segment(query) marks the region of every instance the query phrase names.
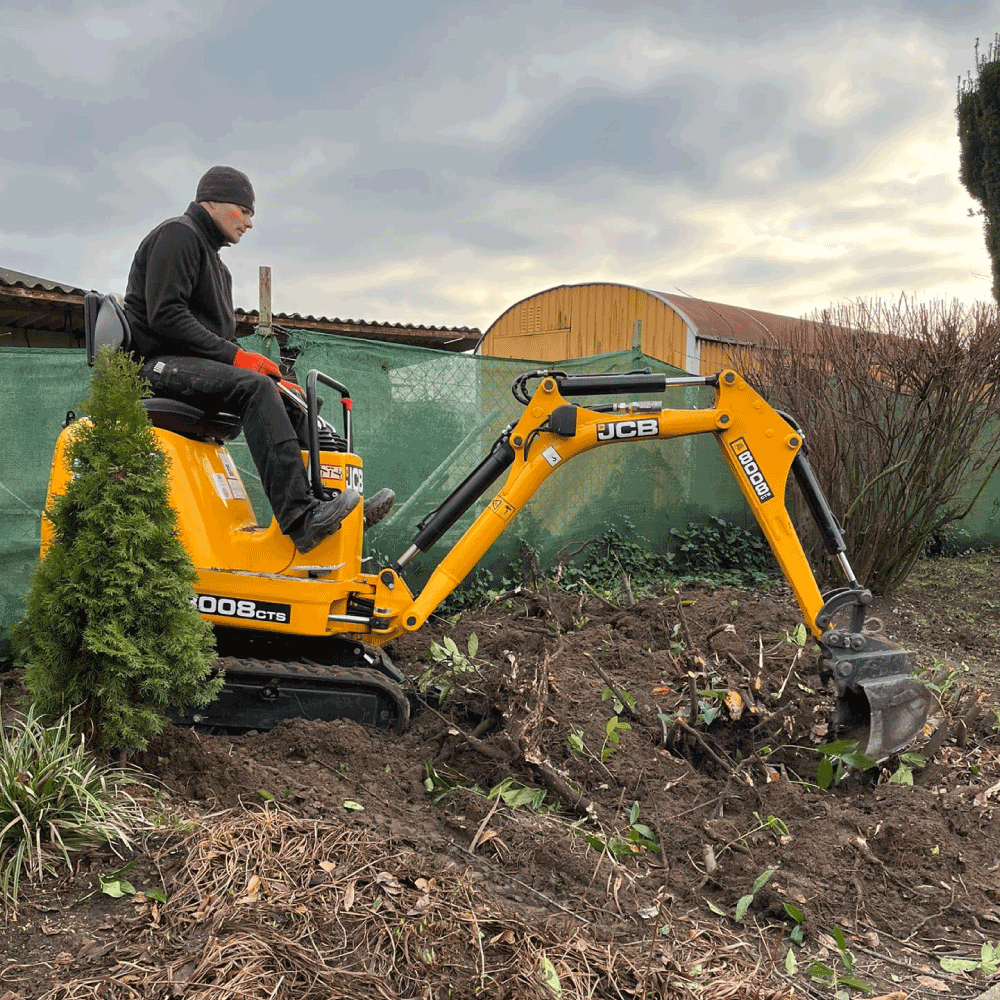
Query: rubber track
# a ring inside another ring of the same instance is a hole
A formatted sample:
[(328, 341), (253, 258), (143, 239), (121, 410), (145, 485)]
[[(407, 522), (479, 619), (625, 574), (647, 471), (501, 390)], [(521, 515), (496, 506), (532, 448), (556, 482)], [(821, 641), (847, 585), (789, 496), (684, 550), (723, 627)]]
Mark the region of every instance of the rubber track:
[[(227, 677), (248, 684), (258, 684), (263, 688), (270, 680), (286, 691), (307, 688), (327, 688), (346, 693), (376, 694), (394, 705), (396, 717), (389, 727), (398, 734), (408, 727), (410, 715), (410, 703), (401, 687), (392, 680), (374, 669), (346, 667), (289, 661), (267, 660), (229, 656), (218, 658), (215, 667)], [(259, 727), (241, 725), (237, 719), (228, 719), (223, 722), (213, 720), (206, 728), (224, 727), (233, 730)], [(212, 717), (212, 705), (197, 711), (205, 716)], [(175, 720), (184, 724), (191, 724), (182, 718)]]

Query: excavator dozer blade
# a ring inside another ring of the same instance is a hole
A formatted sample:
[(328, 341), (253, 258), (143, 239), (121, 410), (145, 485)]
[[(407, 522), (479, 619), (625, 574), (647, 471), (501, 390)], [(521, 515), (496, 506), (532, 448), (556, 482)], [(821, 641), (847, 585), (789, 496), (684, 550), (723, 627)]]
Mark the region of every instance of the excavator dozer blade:
[(873, 636), (863, 636), (864, 648), (858, 649), (853, 644), (845, 648), (830, 647), (830, 634), (822, 641), (821, 676), (833, 682), (837, 695), (833, 724), (835, 729), (846, 730), (850, 738), (858, 739), (858, 750), (871, 760), (878, 762), (905, 748), (920, 734), (930, 714), (932, 699), (930, 691), (913, 676), (914, 665), (912, 654)]

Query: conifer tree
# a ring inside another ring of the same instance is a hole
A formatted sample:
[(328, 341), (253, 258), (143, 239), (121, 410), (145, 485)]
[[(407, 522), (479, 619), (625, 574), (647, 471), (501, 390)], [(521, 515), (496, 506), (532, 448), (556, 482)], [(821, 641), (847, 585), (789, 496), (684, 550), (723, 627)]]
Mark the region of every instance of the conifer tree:
[(960, 144), (960, 179), (972, 197), (979, 202), (984, 220), (984, 239), (992, 264), (994, 298), (1000, 303), (1000, 34), (990, 46), (985, 56), (980, 56), (978, 38), (975, 47), (976, 78), (969, 77), (964, 81), (959, 80), (956, 111)]
[(29, 587), (26, 616), (16, 627), (14, 639), (25, 668), (25, 683), (30, 697), (43, 715), (57, 717), (72, 707), (75, 720), (88, 720), (93, 745), (125, 754), (140, 750), (169, 722), (164, 712), (169, 706), (205, 705), (216, 697), (223, 680), (209, 677), (215, 659), (214, 634), (192, 604), (195, 570), (177, 535), (175, 514), (168, 501), (165, 460), (141, 400), (146, 387), (139, 377), (137, 364), (127, 355), (102, 349), (82, 409), (90, 417), (74, 424), (68, 459), (73, 475), (64, 495), (54, 501), (44, 515), (51, 520), (55, 536)]

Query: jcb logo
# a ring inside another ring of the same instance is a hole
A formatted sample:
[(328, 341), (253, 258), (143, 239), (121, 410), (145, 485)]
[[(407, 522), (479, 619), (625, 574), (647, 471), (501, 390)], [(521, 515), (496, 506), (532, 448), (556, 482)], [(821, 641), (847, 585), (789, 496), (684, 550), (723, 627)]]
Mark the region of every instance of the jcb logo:
[(348, 466), (346, 470), (347, 476), (347, 487), (355, 490), (359, 493), (363, 494), (363, 471), (360, 467)]
[(627, 420), (597, 424), (597, 441), (607, 441), (617, 439), (631, 439), (658, 436), (658, 421), (652, 417), (638, 420)]
[(745, 440), (741, 437), (732, 442), (730, 446), (760, 502), (762, 503), (772, 499), (774, 495)]

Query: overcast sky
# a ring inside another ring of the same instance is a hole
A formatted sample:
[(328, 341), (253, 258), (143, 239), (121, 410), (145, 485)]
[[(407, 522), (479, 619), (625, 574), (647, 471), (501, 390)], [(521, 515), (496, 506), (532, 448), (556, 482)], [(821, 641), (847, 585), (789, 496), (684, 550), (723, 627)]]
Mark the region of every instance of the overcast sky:
[(974, 202), (960, 184), (954, 109), (957, 78), (973, 70), (975, 38), (984, 50), (1000, 26), (1000, 3), (903, 0), (871, 6), (847, 2), (708, 0), (704, 2), (472, 3), (162, 0), (130, 5), (6, 0), (0, 29), (0, 265), (82, 287), (123, 292), (134, 248), (151, 227), (185, 209), (205, 168), (224, 163), (248, 172), (258, 195), (254, 230), (222, 254), (233, 272), (236, 306), (256, 308), (258, 266), (272, 266), (275, 310), (373, 321), (487, 328), (506, 308), (527, 295), (564, 283), (614, 281), (796, 316), (861, 296), (990, 299), (990, 267)]

